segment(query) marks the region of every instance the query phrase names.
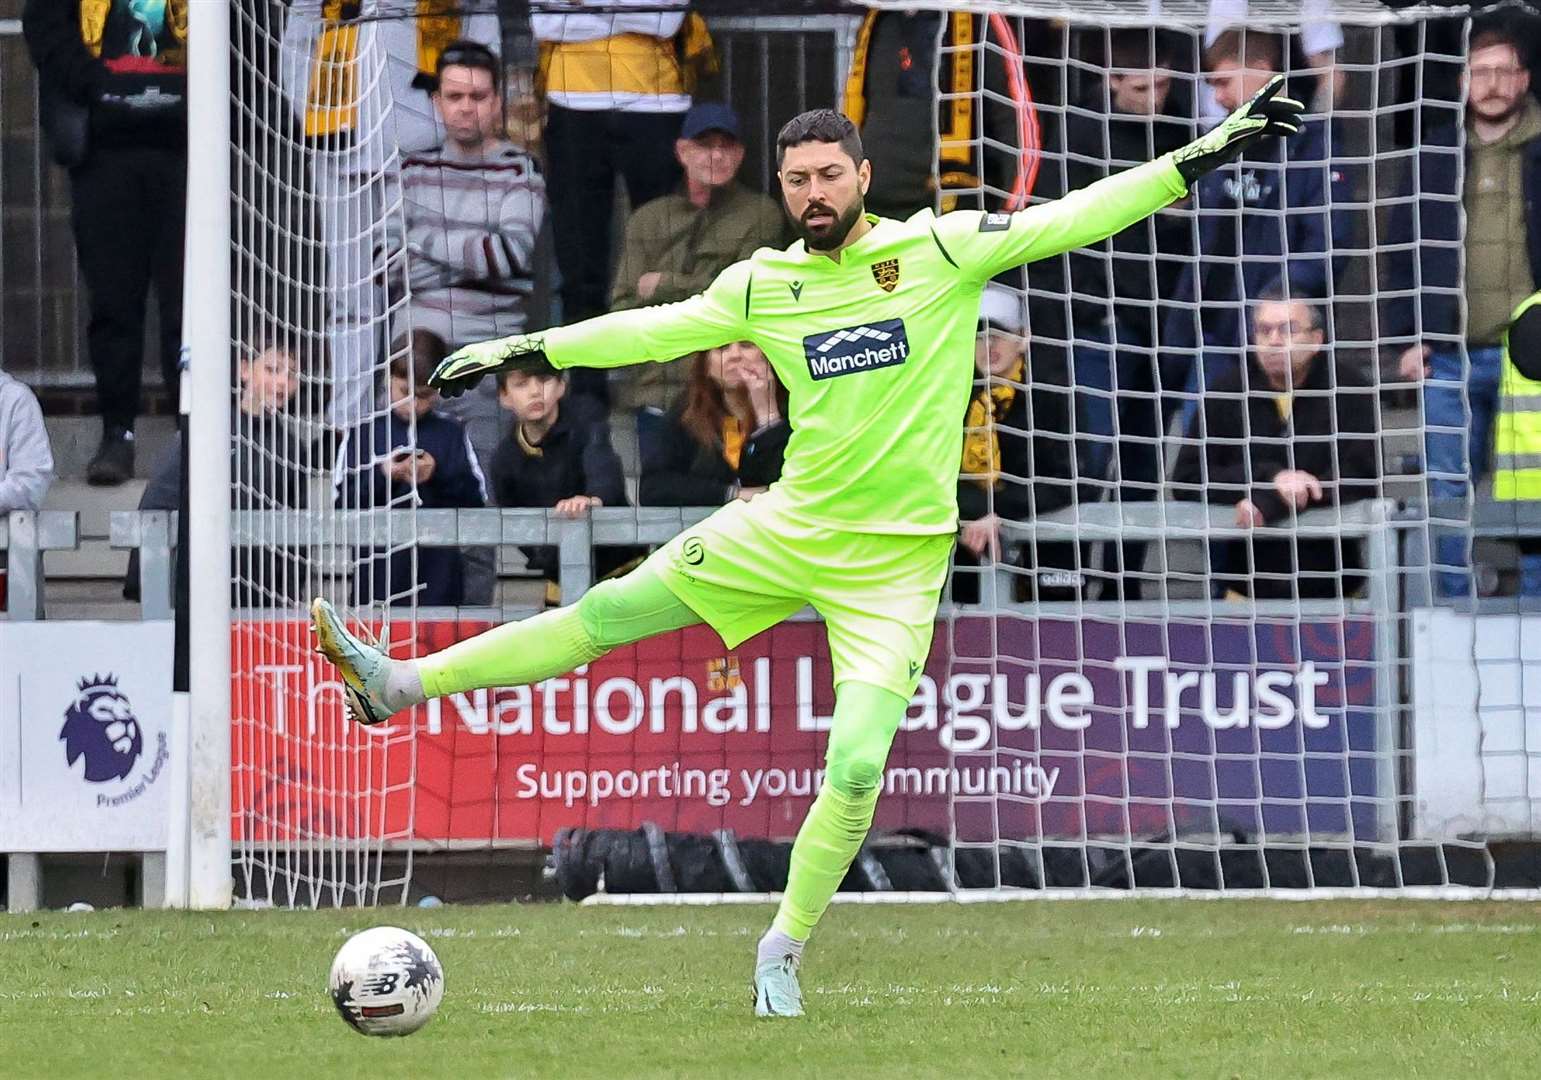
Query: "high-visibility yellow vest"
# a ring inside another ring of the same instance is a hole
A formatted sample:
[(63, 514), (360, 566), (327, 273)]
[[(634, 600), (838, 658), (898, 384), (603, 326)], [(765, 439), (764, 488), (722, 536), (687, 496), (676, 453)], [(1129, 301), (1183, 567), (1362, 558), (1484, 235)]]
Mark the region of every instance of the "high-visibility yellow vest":
[[(1502, 340), (1502, 370), (1499, 402), (1494, 441), (1494, 500), (1519, 501), (1541, 500), (1541, 381), (1527, 378), (1517, 370), (1509, 355), (1509, 335), (1506, 328)], [(1511, 325), (1529, 308), (1541, 303), (1541, 290), (1523, 300), (1510, 317)]]

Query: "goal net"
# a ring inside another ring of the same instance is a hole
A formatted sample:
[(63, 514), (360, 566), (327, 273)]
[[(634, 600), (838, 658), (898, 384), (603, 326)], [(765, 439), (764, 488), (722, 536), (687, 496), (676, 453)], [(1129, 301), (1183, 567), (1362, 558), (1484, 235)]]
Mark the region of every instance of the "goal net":
[[(1307, 107), (1306, 131), (1207, 178), (1188, 198), (1109, 241), (1000, 276), (982, 300), (974, 400), (959, 421), (960, 542), (928, 661), (887, 767), (874, 837), (847, 886), (933, 891), (1079, 889), (1301, 890), (1530, 885), (1491, 842), (1534, 832), (1526, 651), (1524, 503), (1493, 504), (1482, 472), (1495, 417), (1492, 338), (1467, 336), (1463, 118), (1469, 19), (1456, 10), (1394, 10), (1363, 0), (1290, 2), (866, 4), (864, 12), (803, 0), (745, 12), (730, 4), (582, 4), (266, 1), (231, 5), (232, 371), (232, 835), (238, 898), (288, 906), (413, 900), (415, 863), (451, 850), (551, 851), (565, 892), (772, 892), (784, 879), (786, 846), (816, 792), (834, 697), (822, 624), (802, 615), (730, 651), (704, 627), (645, 642), (535, 686), (456, 695), (369, 731), (346, 722), (335, 676), (312, 652), (303, 605), (325, 596), (399, 656), (416, 655), (581, 592), (725, 499), (759, 412), (702, 438), (712, 483), (670, 487), (687, 390), (730, 362), (708, 354), (667, 365), (659, 379), (575, 375), (566, 399), (608, 397), (607, 448), (623, 470), (624, 506), (550, 517), (496, 480), (498, 452), (539, 453), (491, 383), (449, 413), (420, 395), (425, 329), (449, 345), (669, 296), (674, 271), (632, 258), (631, 205), (676, 193), (672, 148), (685, 95), (735, 108), (743, 188), (776, 201), (774, 134), (796, 112), (836, 101), (860, 123), (875, 176), (868, 209), (896, 218), (924, 209), (1009, 212), (1054, 198), (1189, 141), (1275, 69)], [(430, 79), (442, 49), (469, 40), (498, 55), (500, 169), (445, 161), (448, 132)], [(569, 39), (615, 84), (637, 77), (638, 19), (647, 16), (682, 84), (643, 71), (662, 108), (592, 111), (572, 67), (553, 74), (552, 55)], [(479, 265), (485, 309), (456, 298), (447, 266)], [(688, 200), (677, 198), (647, 228), (688, 234)], [(441, 251), (460, 214), (484, 223), (473, 245)], [(430, 475), (454, 460), (465, 490), (429, 497)], [(602, 158), (612, 173), (587, 204), (573, 199)], [(661, 144), (665, 184), (645, 178)]]
[(325, 597), (400, 656), (419, 650), (419, 613), (444, 599), (423, 591), (435, 561), (459, 556), (422, 543), (418, 475), (432, 468), (407, 451), (436, 443), (419, 438), (420, 372), (405, 303), (411, 287), (400, 270), (404, 223), (401, 177), (405, 161), (443, 138), (427, 96), (420, 89), (418, 41), (500, 36), (496, 17), (437, 5), (425, 25), (356, 3), (260, 1), (231, 5), (232, 111), (230, 148), (234, 264), (231, 348), (232, 482), (232, 831), (238, 899), (305, 906), (404, 901), (418, 834), (414, 819), (417, 747), (410, 724), (368, 731), (345, 720), (340, 686), (314, 649), (304, 613), (311, 597)]

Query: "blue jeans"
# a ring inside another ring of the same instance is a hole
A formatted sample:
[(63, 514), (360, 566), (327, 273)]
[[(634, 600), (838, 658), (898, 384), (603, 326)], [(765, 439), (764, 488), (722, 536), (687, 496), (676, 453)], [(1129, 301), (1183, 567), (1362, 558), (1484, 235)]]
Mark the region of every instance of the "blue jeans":
[[(1430, 499), (1466, 498), (1469, 484), (1481, 478), (1490, 468), (1494, 421), (1497, 410), (1502, 359), (1499, 347), (1485, 347), (1466, 350), (1469, 367), (1463, 370), (1463, 354), (1460, 350), (1436, 351), (1430, 356), (1430, 374), (1424, 384), (1425, 462)], [(1471, 595), (1471, 536), (1445, 534), (1436, 539), (1436, 582), (1442, 595), (1454, 598)], [(1536, 588), (1541, 596), (1541, 566), (1536, 567)]]
[(1532, 598), (1541, 597), (1541, 554), (1521, 554), (1519, 561), (1520, 569), (1519, 596)]
[[(1160, 478), (1157, 440), (1160, 433), (1152, 401), (1157, 389), (1154, 373), (1155, 358), (1136, 348), (1116, 348), (1106, 326), (1088, 330), (1078, 328), (1073, 354), (1076, 394), (1077, 432), (1092, 438), (1079, 439), (1077, 456), (1081, 478), (1097, 481), (1156, 483)], [(1119, 468), (1112, 469), (1113, 447), (1118, 446)], [(1122, 344), (1127, 335), (1115, 329), (1114, 333)]]
[[(1073, 356), (1076, 388), (1077, 433), (1077, 456), (1081, 477), (1114, 485), (1105, 497), (1114, 502), (1154, 501), (1162, 476), (1159, 446), (1161, 415), (1154, 358), (1143, 335), (1116, 324), (1078, 330)], [(1103, 549), (1101, 598), (1140, 599), (1142, 589), (1137, 571), (1143, 566), (1147, 542), (1140, 539), (1107, 544)]]

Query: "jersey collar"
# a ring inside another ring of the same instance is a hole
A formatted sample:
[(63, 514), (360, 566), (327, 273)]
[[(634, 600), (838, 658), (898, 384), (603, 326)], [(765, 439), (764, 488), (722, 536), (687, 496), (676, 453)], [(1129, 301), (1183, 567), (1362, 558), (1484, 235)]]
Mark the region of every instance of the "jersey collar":
[(836, 270), (860, 260), (865, 252), (871, 245), (873, 237), (881, 230), (888, 220), (870, 212), (863, 215), (873, 227), (859, 239), (842, 251), (840, 263), (833, 262), (824, 254), (807, 249), (805, 241), (800, 239), (794, 243), (792, 251), (804, 261), (822, 265)]

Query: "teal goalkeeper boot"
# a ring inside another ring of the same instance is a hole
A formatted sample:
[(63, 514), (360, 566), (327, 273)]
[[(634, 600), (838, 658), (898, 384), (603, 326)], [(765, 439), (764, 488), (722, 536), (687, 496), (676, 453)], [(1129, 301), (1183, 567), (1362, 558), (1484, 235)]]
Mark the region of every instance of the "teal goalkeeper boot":
[(760, 964), (756, 969), (753, 982), (755, 1005), (755, 1016), (760, 1017), (799, 1017), (804, 1015), (801, 993), (797, 975), (798, 962), (795, 957), (786, 956)]
[(386, 703), (384, 694), (390, 661), (387, 656), (347, 631), (333, 606), (322, 598), (316, 598), (311, 605), (312, 628), (317, 639), (318, 649), (336, 668), (342, 678), (348, 711), (355, 721), (365, 725), (376, 725), (387, 721), (394, 711)]

